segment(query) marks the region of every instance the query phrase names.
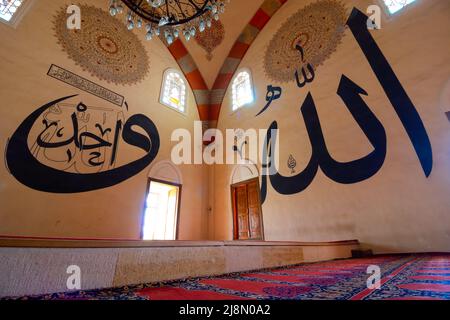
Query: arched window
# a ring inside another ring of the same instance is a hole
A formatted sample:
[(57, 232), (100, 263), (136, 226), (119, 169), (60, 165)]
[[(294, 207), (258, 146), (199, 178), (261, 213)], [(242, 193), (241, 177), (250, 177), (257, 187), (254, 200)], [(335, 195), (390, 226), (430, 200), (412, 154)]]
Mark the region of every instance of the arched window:
[(186, 112), (186, 98), (187, 96), (186, 83), (182, 75), (177, 71), (173, 69), (169, 69), (164, 73), (162, 90), (161, 93), (160, 102), (165, 105), (184, 113)]
[(20, 20), (31, 5), (34, 0), (0, 0), (0, 21), (9, 25), (16, 27)]
[(235, 77), (232, 83), (232, 101), (233, 111), (234, 111), (248, 104), (253, 102), (254, 99), (253, 88), (250, 71), (248, 70), (241, 70)]
[(394, 14), (399, 11), (401, 10), (408, 5), (414, 2), (416, 0), (383, 0), (388, 9), (390, 14)]

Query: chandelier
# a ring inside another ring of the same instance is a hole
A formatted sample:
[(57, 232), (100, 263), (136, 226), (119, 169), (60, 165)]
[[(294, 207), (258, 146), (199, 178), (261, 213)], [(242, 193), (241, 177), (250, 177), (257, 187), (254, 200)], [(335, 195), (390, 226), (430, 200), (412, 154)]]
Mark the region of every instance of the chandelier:
[(126, 10), (125, 22), (129, 30), (145, 27), (146, 31), (146, 39), (150, 41), (153, 37), (163, 35), (169, 45), (177, 38), (181, 35), (188, 41), (196, 35), (197, 31), (202, 32), (207, 28), (212, 28), (212, 19), (219, 20), (219, 15), (225, 12), (225, 1), (229, 2), (231, 0), (110, 0), (109, 12), (113, 16), (121, 14)]

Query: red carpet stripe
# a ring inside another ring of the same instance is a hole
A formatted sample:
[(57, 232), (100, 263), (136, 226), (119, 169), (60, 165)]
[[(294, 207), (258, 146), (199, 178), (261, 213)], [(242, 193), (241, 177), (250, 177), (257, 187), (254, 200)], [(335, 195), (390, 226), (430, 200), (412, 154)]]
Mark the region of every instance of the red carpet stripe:
[(450, 285), (433, 284), (427, 283), (413, 283), (409, 284), (404, 284), (398, 285), (399, 288), (411, 290), (429, 291), (438, 292), (449, 292), (450, 294)]
[(421, 276), (414, 276), (410, 277), (410, 279), (415, 280), (435, 281), (450, 281), (450, 276), (433, 276), (423, 275)]
[(162, 301), (167, 300), (186, 300), (190, 301), (197, 300), (245, 300), (245, 298), (238, 296), (232, 295), (228, 295), (209, 291), (191, 290), (187, 290), (180, 288), (167, 287), (163, 288), (151, 288), (140, 290), (136, 295), (147, 298), (150, 300)]
[[(218, 279), (216, 280), (204, 280), (199, 282), (206, 285), (211, 285), (219, 288), (231, 290), (243, 292), (256, 294), (266, 296), (270, 295), (272, 293), (267, 293), (268, 289), (281, 288), (292, 288), (292, 285), (275, 284), (264, 282), (249, 281), (235, 280), (231, 280)], [(307, 287), (300, 287), (299, 291), (305, 292), (311, 289)]]
[(450, 270), (444, 270), (428, 269), (420, 269), (422, 270), (418, 270), (417, 273), (436, 274), (450, 274)]
[(246, 274), (244, 275), (245, 277), (254, 278), (265, 280), (277, 281), (286, 282), (299, 283), (301, 278), (298, 276), (277, 275), (275, 275), (265, 274), (261, 273), (263, 274)]
[[(410, 265), (418, 259), (416, 258), (412, 260), (411, 260), (395, 270), (395, 271), (388, 275), (388, 276), (381, 279), (381, 284), (382, 286), (392, 279)], [(377, 289), (370, 289), (366, 288), (366, 289), (351, 298), (350, 300), (362, 300), (368, 296), (376, 290)]]

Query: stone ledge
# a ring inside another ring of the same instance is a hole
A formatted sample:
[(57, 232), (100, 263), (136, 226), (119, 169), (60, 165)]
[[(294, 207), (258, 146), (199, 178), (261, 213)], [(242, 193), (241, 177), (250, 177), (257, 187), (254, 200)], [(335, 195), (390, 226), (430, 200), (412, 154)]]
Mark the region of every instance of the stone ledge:
[(359, 245), (359, 241), (355, 240), (324, 242), (306, 242), (284, 241), (155, 241), (100, 239), (71, 239), (20, 237), (4, 237), (0, 236), (0, 248), (81, 248), (156, 248), (179, 247), (218, 247), (227, 246), (238, 247), (242, 246), (261, 247), (268, 246), (272, 247), (287, 246), (326, 246), (349, 245)]
[[(216, 276), (229, 273), (251, 271), (317, 261), (350, 258), (352, 250), (359, 249), (359, 241), (353, 241), (318, 243), (268, 242), (161, 242), (148, 243), (123, 241), (109, 241), (98, 244), (91, 241), (48, 241), (47, 245), (54, 247), (39, 247), (46, 243), (41, 240), (2, 239), (0, 245), (0, 297), (46, 294), (67, 291), (66, 283), (68, 278), (67, 268), (73, 264), (81, 268), (82, 290), (98, 289), (145, 283), (151, 283), (175, 280), (192, 277)], [(114, 246), (120, 243), (124, 246)]]

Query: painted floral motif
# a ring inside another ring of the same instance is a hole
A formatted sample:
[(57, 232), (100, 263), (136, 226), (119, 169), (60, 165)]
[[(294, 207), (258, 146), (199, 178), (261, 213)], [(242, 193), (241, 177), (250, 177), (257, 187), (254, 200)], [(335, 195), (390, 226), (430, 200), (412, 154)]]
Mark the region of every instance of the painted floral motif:
[(201, 32), (197, 33), (195, 39), (198, 44), (205, 50), (207, 54), (206, 58), (210, 61), (213, 57), (213, 51), (223, 42), (225, 35), (225, 30), (223, 25), (221, 21), (212, 20), (212, 28), (206, 28), (204, 32), (200, 33)]
[(315, 69), (326, 61), (336, 49), (344, 35), (346, 19), (346, 9), (343, 4), (335, 0), (319, 0), (298, 11), (285, 22), (273, 37), (266, 51), (264, 59), (265, 72), (270, 79), (277, 82), (286, 82), (295, 81), (294, 75), (297, 70), (301, 70), (309, 64)]
[(65, 7), (60, 10), (56, 15), (54, 21), (54, 28), (58, 42), (71, 59), (82, 68), (98, 78), (115, 84), (130, 85), (140, 82), (145, 78), (149, 71), (149, 59), (146, 51), (143, 45), (135, 34), (128, 31), (124, 25), (118, 20), (110, 16), (110, 14), (96, 7), (84, 5), (79, 5), (82, 13), (81, 20), (81, 30), (71, 30), (67, 28), (67, 16)]

